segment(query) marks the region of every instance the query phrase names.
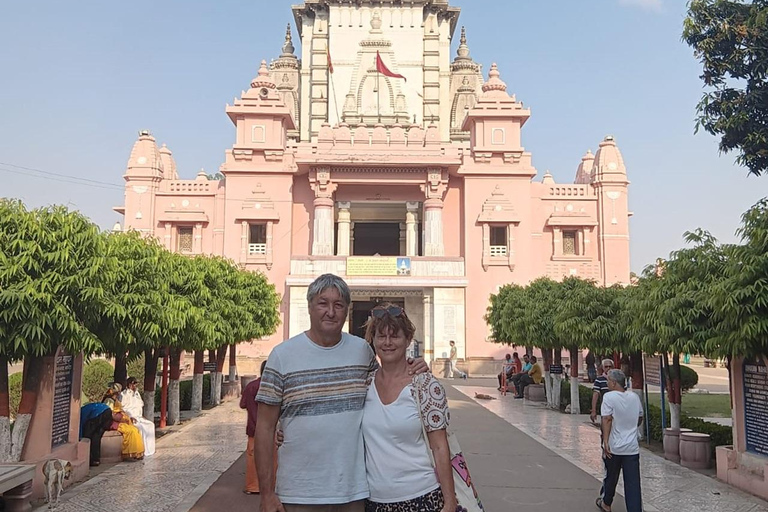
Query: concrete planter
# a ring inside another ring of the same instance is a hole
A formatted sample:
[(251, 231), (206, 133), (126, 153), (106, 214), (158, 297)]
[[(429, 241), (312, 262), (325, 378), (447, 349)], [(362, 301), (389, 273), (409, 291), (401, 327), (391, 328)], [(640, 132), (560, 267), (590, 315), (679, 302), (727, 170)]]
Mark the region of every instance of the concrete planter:
[(666, 428), (664, 432), (663, 445), (665, 459), (672, 461), (676, 463), (680, 463), (680, 434), (692, 432), (692, 429), (680, 429)]
[(680, 443), (679, 448), (681, 465), (691, 469), (708, 469), (711, 465), (711, 442), (710, 435), (706, 434), (690, 432), (684, 432), (680, 434)]
[(227, 381), (221, 384), (221, 396), (222, 400), (234, 399), (238, 397), (240, 393), (240, 383), (236, 381), (232, 382)]

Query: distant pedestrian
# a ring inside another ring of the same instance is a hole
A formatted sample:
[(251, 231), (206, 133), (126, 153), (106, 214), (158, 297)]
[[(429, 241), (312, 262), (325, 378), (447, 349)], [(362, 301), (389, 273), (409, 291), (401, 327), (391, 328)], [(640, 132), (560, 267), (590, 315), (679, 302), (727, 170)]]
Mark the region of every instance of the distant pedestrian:
[(240, 403), (240, 409), (247, 409), (247, 421), (246, 430), (247, 438), (246, 461), (245, 487), (243, 493), (251, 495), (260, 493), (260, 488), (254, 452), (255, 448), (255, 431), (258, 414), (258, 405), (256, 398), (261, 382), (261, 375), (263, 375), (266, 364), (266, 359), (261, 365), (258, 378), (250, 382), (242, 391)]
[(595, 356), (590, 349), (585, 357), (585, 362), (587, 369), (588, 378), (590, 383), (594, 383), (597, 377), (596, 360)]
[(603, 441), (603, 453), (606, 469), (602, 496), (597, 499), (596, 503), (599, 508), (607, 512), (611, 510), (619, 477), (623, 473), (625, 503), (627, 512), (642, 512), (642, 500), (639, 455), (638, 428), (643, 420), (643, 408), (639, 397), (633, 391), (626, 391), (626, 376), (622, 371), (613, 369), (607, 373), (609, 392), (604, 396), (601, 409)]
[(458, 359), (457, 350), (455, 343), (452, 339), (449, 343), (451, 348), (449, 357), (450, 359), (450, 367), (449, 378), (453, 378), (456, 372), (462, 379), (467, 379), (467, 373), (463, 372), (457, 368), (457, 363)]
[(596, 422), (597, 415), (604, 396), (609, 391), (607, 377), (607, 373), (614, 368), (613, 360), (607, 358), (602, 360), (601, 367), (602, 373), (598, 376), (597, 376), (593, 384), (593, 391), (590, 418), (593, 423)]

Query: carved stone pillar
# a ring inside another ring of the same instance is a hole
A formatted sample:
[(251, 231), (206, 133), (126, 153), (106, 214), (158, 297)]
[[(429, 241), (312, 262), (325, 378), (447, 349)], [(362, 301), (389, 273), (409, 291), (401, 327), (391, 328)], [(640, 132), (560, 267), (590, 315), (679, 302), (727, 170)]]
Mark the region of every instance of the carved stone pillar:
[(424, 242), (424, 256), (444, 256), (445, 253), (443, 239), (443, 199), (447, 189), (449, 180), (447, 171), (438, 168), (428, 169), (426, 183), (421, 186), (426, 198), (424, 205), (423, 234)]
[(424, 305), (423, 318), (424, 325), (423, 332), (423, 352), (425, 361), (429, 364), (435, 359), (434, 354), (434, 345), (432, 337), (432, 296), (425, 293), (423, 297), (423, 307)]
[(166, 222), (164, 225), (165, 230), (164, 235), (164, 247), (170, 251), (174, 251), (172, 240), (172, 236), (173, 232), (171, 223)]
[(249, 225), (247, 221), (241, 221), (241, 248), (240, 263), (242, 264), (246, 263), (248, 255), (249, 250), (248, 246), (249, 238)]
[(315, 193), (314, 210), (312, 256), (332, 256), (334, 252), (334, 206), (333, 195), (336, 190), (336, 185), (331, 182), (330, 169), (325, 167), (312, 170), (309, 177), (311, 187)]
[(417, 228), (418, 224), (418, 213), (419, 203), (415, 202), (406, 203), (407, 208), (406, 219), (406, 256), (418, 256), (418, 232)]
[(202, 231), (203, 227), (202, 223), (197, 223), (194, 228), (194, 242), (193, 249), (195, 254), (202, 254)]
[(314, 200), (314, 213), (312, 254), (315, 256), (328, 256), (333, 255), (333, 234), (334, 220), (333, 209), (334, 203), (332, 199), (320, 197)]
[(553, 256), (563, 256), (563, 249), (562, 232), (560, 227), (556, 226), (553, 229)]
[(337, 229), (337, 256), (350, 256), (351, 238), (351, 216), (350, 212), (351, 204), (350, 202), (340, 202), (336, 205), (338, 206)]
[(424, 248), (425, 256), (444, 256), (443, 230), (443, 201), (440, 199), (427, 199), (424, 204)]

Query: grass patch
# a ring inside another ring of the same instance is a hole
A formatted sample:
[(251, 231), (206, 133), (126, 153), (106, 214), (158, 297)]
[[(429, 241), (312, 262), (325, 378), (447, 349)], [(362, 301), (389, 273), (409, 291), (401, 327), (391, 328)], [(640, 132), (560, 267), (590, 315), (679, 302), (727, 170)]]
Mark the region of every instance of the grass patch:
[[(691, 394), (685, 393), (682, 399), (682, 413), (690, 417), (694, 417), (731, 418), (731, 409), (730, 396), (727, 394)], [(660, 404), (660, 393), (649, 393), (649, 402), (658, 407)]]

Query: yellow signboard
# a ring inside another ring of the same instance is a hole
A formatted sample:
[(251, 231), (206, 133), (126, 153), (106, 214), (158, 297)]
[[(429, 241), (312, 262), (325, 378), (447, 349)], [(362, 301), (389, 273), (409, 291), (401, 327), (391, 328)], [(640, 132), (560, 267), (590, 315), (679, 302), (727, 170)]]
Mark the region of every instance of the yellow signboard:
[(411, 276), (411, 262), (410, 258), (404, 257), (348, 257), (347, 264), (346, 276)]

